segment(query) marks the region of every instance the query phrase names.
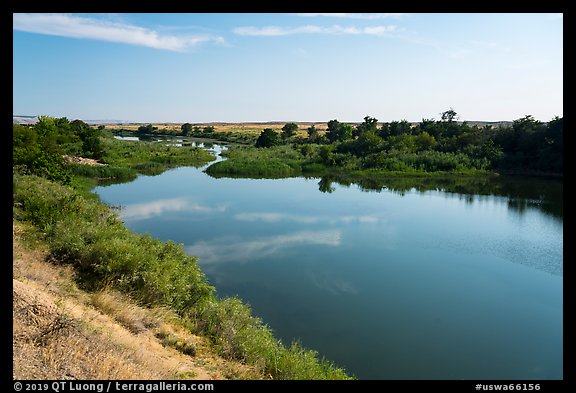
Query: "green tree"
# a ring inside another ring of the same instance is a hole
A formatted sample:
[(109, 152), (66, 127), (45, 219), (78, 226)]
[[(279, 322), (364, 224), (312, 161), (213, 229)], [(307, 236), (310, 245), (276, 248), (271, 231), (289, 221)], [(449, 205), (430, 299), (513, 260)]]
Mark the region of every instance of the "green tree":
[(279, 142), (279, 137), (277, 132), (270, 128), (267, 128), (262, 131), (257, 140), (255, 146), (259, 148), (268, 148), (277, 145)]
[(334, 152), (334, 145), (322, 145), (319, 151), (319, 155), (322, 162), (323, 163), (327, 165), (334, 165), (335, 161), (334, 156), (333, 150)]
[(301, 154), (305, 157), (312, 156), (314, 149), (310, 144), (304, 144), (300, 146), (299, 150)]
[(357, 139), (352, 142), (353, 145), (351, 151), (353, 154), (360, 157), (369, 154), (381, 151), (384, 147), (383, 139), (376, 134), (375, 131), (367, 131), (360, 135)]
[[(24, 172), (45, 177), (51, 180), (58, 181), (66, 184), (71, 181), (71, 177), (66, 167), (63, 157), (63, 149), (57, 142), (60, 130), (56, 123), (56, 119), (46, 116), (40, 116), (37, 124), (30, 128), (18, 125), (13, 125), (13, 166)], [(68, 134), (70, 130), (69, 124), (65, 124), (63, 134)], [(61, 126), (66, 123), (60, 122)]]
[(498, 163), (501, 158), (503, 154), (503, 150), (500, 146), (496, 145), (492, 139), (487, 139), (480, 147), (480, 155), (488, 160), (490, 166), (494, 166)]
[(428, 132), (424, 131), (415, 136), (415, 140), (416, 148), (418, 151), (422, 151), (431, 149), (435, 146), (437, 142), (434, 136), (430, 135)]
[(350, 124), (344, 123), (340, 123), (338, 130), (338, 134), (337, 132), (338, 138), (336, 138), (340, 141), (345, 141), (351, 139), (352, 139), (353, 135), (354, 127)]
[(364, 116), (364, 122), (359, 124), (354, 131), (353, 134), (354, 137), (359, 137), (367, 133), (368, 132), (376, 133), (378, 129), (378, 119), (367, 116)]
[(452, 107), (450, 109), (446, 111), (441, 113), (441, 117), (442, 121), (449, 122), (453, 122), (455, 118), (456, 120), (457, 118), (457, 114)]
[(433, 118), (429, 119), (423, 118), (421, 122), (417, 125), (416, 129), (416, 133), (426, 132), (431, 136), (433, 136), (436, 140), (440, 135), (440, 128), (437, 123)]
[(99, 159), (103, 157), (104, 153), (104, 149), (100, 141), (101, 131), (99, 126), (97, 130), (86, 123), (80, 120), (75, 120), (70, 123), (70, 127), (81, 140), (82, 142), (82, 156), (90, 158)]
[(380, 137), (385, 138), (391, 135), (390, 132), (390, 125), (388, 122), (384, 122), (378, 130), (377, 133)]
[(338, 141), (342, 142), (348, 140), (352, 138), (354, 129), (352, 125), (344, 123), (341, 123), (337, 120), (330, 120), (327, 124), (327, 128), (326, 135), (331, 143)]
[(417, 149), (416, 141), (416, 137), (410, 134), (405, 133), (405, 134), (400, 135), (398, 141), (397, 146), (396, 148), (405, 152), (415, 152)]
[(540, 156), (540, 166), (543, 170), (547, 170), (559, 173), (563, 173), (563, 119), (557, 116), (547, 123), (544, 133), (544, 141)]
[(215, 127), (213, 126), (206, 126), (203, 128), (203, 132), (206, 133), (213, 133), (215, 131)]
[(181, 125), (181, 130), (184, 136), (185, 135), (190, 135), (192, 132), (193, 128), (192, 124), (188, 123), (185, 123)]
[(143, 125), (139, 127), (138, 126), (137, 133), (142, 134), (148, 134), (152, 133), (157, 130), (159, 129), (151, 124), (147, 124), (149, 125)]
[(13, 165), (29, 166), (40, 152), (40, 146), (38, 142), (38, 133), (34, 128), (20, 125), (18, 124), (13, 124)]
[(438, 126), (440, 127), (439, 133), (444, 137), (451, 138), (459, 135), (466, 131), (468, 127), (465, 123), (459, 126), (455, 120), (457, 120), (458, 116), (452, 107), (446, 111), (441, 113), (441, 121), (438, 122)]
[(389, 123), (389, 134), (395, 136), (395, 135), (410, 134), (411, 132), (411, 126), (409, 122), (405, 120), (400, 120), (402, 121), (393, 121)]
[(326, 136), (327, 136), (331, 144), (338, 140), (338, 132), (340, 124), (339, 120), (333, 119), (335, 120), (330, 120), (327, 124)]
[(33, 127), (36, 132), (38, 136), (38, 142), (41, 149), (45, 152), (52, 154), (62, 154), (62, 150), (59, 145), (59, 130), (56, 124), (56, 119), (52, 117), (48, 116), (39, 116), (38, 121)]
[(287, 123), (282, 127), (282, 131), (281, 135), (283, 139), (287, 139), (295, 135), (298, 129), (298, 125), (296, 123), (290, 122), (291, 123)]
[(78, 119), (69, 123), (69, 126), (74, 133), (80, 137), (81, 137), (81, 134), (87, 130), (91, 129), (90, 125), (89, 125), (83, 121)]
[(314, 125), (311, 126), (307, 128), (308, 139), (311, 141), (315, 141), (318, 139), (319, 135), (318, 129)]

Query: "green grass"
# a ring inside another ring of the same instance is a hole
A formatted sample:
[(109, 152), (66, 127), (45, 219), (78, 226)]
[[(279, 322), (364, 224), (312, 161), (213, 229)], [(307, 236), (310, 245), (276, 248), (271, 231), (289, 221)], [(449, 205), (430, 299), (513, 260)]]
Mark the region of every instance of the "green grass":
[(486, 174), (490, 172), (484, 169), (477, 169), (469, 158), (462, 154), (443, 153), (432, 151), (426, 151), (418, 153), (383, 152), (360, 158), (348, 153), (334, 153), (334, 148), (329, 145), (309, 145), (300, 146), (295, 148), (291, 145), (282, 145), (269, 148), (258, 148), (250, 146), (234, 147), (224, 153), (227, 160), (210, 165), (206, 171), (210, 176), (217, 177), (276, 178), (300, 176), (304, 174), (308, 176), (343, 175), (349, 178), (356, 177), (360, 180), (370, 176), (424, 176), (471, 175)]
[(137, 169), (113, 166), (96, 166), (76, 164), (69, 164), (68, 167), (72, 175), (79, 177), (90, 178), (101, 180), (129, 181), (134, 180), (137, 176)]
[(306, 161), (304, 156), (290, 146), (285, 145), (268, 148), (258, 148), (245, 146), (232, 148), (222, 154), (228, 159), (211, 165), (207, 168), (206, 172), (213, 177), (253, 177), (257, 178), (264, 177), (275, 178), (284, 177), (299, 176), (302, 172), (302, 166)]
[(213, 155), (200, 147), (184, 146), (171, 146), (156, 142), (130, 141), (122, 141), (111, 138), (102, 138), (103, 144), (106, 152), (105, 157), (100, 161), (113, 167), (118, 167), (131, 169), (143, 174), (154, 175), (161, 173), (167, 169), (179, 166), (201, 166), (215, 159)]

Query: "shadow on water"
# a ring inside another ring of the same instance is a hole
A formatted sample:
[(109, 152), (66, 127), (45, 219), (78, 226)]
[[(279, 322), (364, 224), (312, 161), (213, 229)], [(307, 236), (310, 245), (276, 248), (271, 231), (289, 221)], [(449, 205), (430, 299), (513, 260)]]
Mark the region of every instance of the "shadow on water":
[(536, 208), (559, 220), (563, 220), (563, 181), (552, 178), (516, 176), (481, 176), (417, 177), (384, 177), (380, 176), (356, 178), (337, 175), (322, 176), (318, 183), (319, 191), (330, 193), (335, 192), (334, 183), (345, 187), (356, 185), (364, 192), (380, 192), (384, 190), (391, 191), (402, 196), (406, 193), (415, 191), (422, 193), (430, 191), (435, 191), (458, 194), (462, 196), (467, 196), (467, 201), (471, 203), (485, 196), (498, 196), (508, 198), (508, 208), (522, 215), (528, 208)]

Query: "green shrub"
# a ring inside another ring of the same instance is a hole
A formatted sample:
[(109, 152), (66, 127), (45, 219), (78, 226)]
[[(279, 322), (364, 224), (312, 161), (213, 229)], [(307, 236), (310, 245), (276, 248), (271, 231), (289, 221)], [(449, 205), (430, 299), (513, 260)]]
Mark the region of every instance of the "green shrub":
[(44, 178), (35, 175), (24, 176), (13, 174), (13, 201), (15, 205), (21, 207), (14, 214), (20, 219), (30, 221), (43, 230), (63, 218), (67, 214), (79, 209), (82, 201), (79, 198), (79, 194), (72, 189), (50, 181)]
[(226, 298), (203, 303), (195, 317), (196, 324), (199, 331), (207, 334), (223, 356), (243, 361), (257, 367), (260, 371), (277, 379), (350, 379), (343, 369), (338, 368), (328, 361), (319, 358), (317, 352), (303, 348), (299, 343), (294, 343), (288, 348), (274, 338), (271, 330), (258, 318), (252, 316), (250, 308), (240, 300), (236, 298)]
[(137, 170), (130, 168), (123, 167), (103, 166), (82, 165), (78, 164), (69, 165), (71, 175), (100, 179), (122, 180), (123, 181), (136, 179), (137, 175)]

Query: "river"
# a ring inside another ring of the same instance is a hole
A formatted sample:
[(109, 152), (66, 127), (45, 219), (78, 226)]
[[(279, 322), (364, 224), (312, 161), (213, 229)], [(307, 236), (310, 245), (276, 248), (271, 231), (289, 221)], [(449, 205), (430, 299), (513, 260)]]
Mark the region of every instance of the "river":
[(95, 192), (108, 204), (121, 207), (120, 214), (128, 229), (183, 244), (189, 254), (200, 256), (199, 263), (220, 296), (238, 296), (252, 307), (254, 313), (270, 326), (276, 336), (288, 344), (297, 339), (307, 348), (313, 349), (361, 379), (487, 379), (529, 380), (563, 379), (563, 236), (562, 181), (533, 178), (507, 178), (439, 180), (393, 179), (381, 184), (341, 184), (328, 178), (248, 179), (213, 178), (204, 173), (203, 168), (180, 167), (156, 176), (141, 176), (129, 183), (95, 187)]

